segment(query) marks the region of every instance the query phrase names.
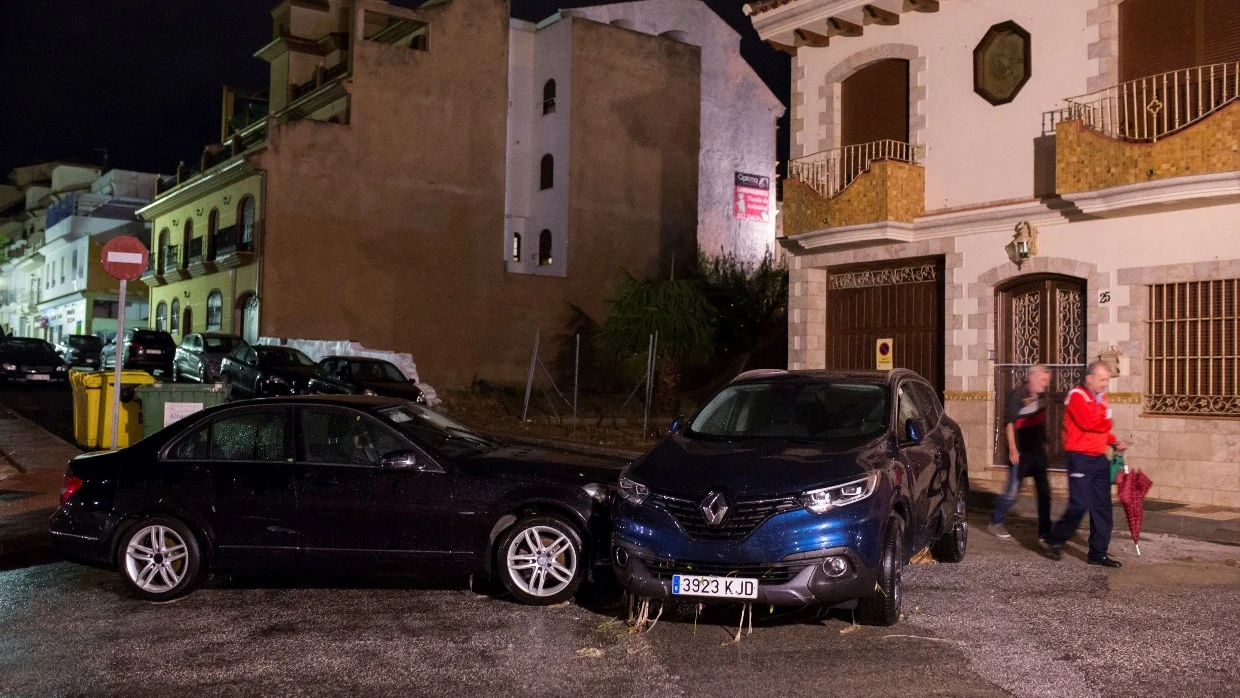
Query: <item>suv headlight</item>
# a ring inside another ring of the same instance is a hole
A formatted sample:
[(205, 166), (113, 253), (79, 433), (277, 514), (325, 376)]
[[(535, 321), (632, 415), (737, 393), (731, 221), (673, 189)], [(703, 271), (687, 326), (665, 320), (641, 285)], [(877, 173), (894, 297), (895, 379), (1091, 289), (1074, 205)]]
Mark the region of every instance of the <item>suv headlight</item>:
[(799, 500), (802, 506), (817, 514), (826, 513), (832, 509), (845, 506), (859, 502), (871, 496), (876, 489), (880, 474), (876, 472), (857, 480), (830, 487), (809, 491), (800, 496)]
[(284, 378), (275, 375), (267, 376), (267, 381), (272, 384), (281, 385), (287, 384), (287, 382)]
[(619, 479), (618, 487), (620, 495), (625, 501), (635, 506), (640, 506), (649, 495), (649, 491), (648, 487), (622, 474)]
[(0, 368), (6, 371), (16, 371), (18, 367), (14, 364), (10, 363), (4, 363), (0, 364)]

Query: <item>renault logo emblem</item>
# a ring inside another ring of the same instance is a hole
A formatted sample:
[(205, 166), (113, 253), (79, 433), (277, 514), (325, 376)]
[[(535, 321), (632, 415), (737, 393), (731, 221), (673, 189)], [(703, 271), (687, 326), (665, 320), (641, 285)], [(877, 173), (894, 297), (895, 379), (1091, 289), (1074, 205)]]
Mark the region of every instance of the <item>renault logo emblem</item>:
[(728, 511), (729, 507), (728, 503), (723, 493), (713, 491), (708, 493), (701, 503), (699, 508), (703, 515), (707, 524), (711, 526), (717, 526), (722, 522)]

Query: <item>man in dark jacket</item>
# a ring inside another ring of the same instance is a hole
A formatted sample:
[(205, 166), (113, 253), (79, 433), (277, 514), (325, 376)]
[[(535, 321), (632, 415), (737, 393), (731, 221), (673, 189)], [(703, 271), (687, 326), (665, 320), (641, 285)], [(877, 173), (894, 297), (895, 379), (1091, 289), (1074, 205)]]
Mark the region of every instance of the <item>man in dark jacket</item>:
[(1112, 413), (1105, 397), (1111, 374), (1106, 364), (1096, 362), (1089, 365), (1082, 384), (1071, 391), (1066, 402), (1063, 429), (1063, 439), (1069, 474), (1069, 502), (1064, 514), (1053, 526), (1047, 539), (1050, 557), (1060, 559), (1062, 546), (1075, 532), (1086, 512), (1090, 514), (1090, 529), (1088, 563), (1117, 569), (1122, 564), (1108, 556), (1112, 525), (1112, 506), (1110, 492), (1110, 465), (1105, 453), (1110, 445), (1121, 451), (1127, 450), (1129, 443), (1117, 439), (1112, 432)]
[(1010, 468), (1008, 482), (995, 507), (988, 530), (991, 534), (1001, 538), (1011, 538), (1003, 525), (1005, 517), (1017, 498), (1018, 493), (1025, 477), (1033, 477), (1036, 490), (1039, 538), (1045, 540), (1051, 531), (1050, 494), (1046, 466), (1046, 393), (1050, 380), (1050, 370), (1041, 364), (1029, 367), (1025, 382), (1009, 394), (1004, 415), (1005, 434), (1008, 447)]

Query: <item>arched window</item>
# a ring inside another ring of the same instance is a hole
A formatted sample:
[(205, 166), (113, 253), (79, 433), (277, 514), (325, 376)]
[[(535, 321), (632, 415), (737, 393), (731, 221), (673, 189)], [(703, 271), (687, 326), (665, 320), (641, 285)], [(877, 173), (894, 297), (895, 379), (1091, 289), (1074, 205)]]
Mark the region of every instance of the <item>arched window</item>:
[(513, 233), (512, 240), (512, 247), (511, 256), (513, 262), (520, 262), (521, 258), (521, 245), (522, 241), (520, 233)]
[(542, 114), (547, 115), (555, 112), (556, 104), (556, 83), (554, 79), (548, 79), (544, 85), (543, 91)]
[(218, 290), (212, 290), (207, 299), (206, 322), (206, 331), (219, 331), (222, 326), (222, 293)]
[(539, 260), (538, 262), (540, 266), (547, 266), (552, 264), (552, 233), (548, 230), (544, 229), (540, 234), (539, 241)]
[(170, 268), (169, 260), (170, 254), (170, 232), (168, 228), (165, 228), (160, 231), (158, 242), (158, 246), (159, 264), (158, 269), (161, 274)]
[(179, 324), (180, 312), (180, 306), (179, 299), (173, 299), (170, 305), (169, 326), (168, 331), (174, 333), (179, 332), (180, 328)]
[(552, 188), (554, 181), (554, 159), (551, 154), (547, 154), (542, 157), (540, 165), (540, 190)]
[(208, 226), (205, 244), (206, 252), (205, 256), (207, 261), (214, 261), (216, 257), (216, 238), (218, 231), (219, 212), (218, 209), (212, 209), (208, 216)]
[(237, 242), (237, 251), (250, 251), (253, 247), (255, 220), (255, 205), (253, 197), (246, 195), (238, 205)]
[(187, 219), (184, 227), (179, 266), (181, 268), (186, 268), (188, 264), (193, 230), (192, 219)]
[(155, 314), (155, 329), (161, 331), (166, 330), (167, 322), (167, 307), (166, 303), (161, 301), (157, 306)]

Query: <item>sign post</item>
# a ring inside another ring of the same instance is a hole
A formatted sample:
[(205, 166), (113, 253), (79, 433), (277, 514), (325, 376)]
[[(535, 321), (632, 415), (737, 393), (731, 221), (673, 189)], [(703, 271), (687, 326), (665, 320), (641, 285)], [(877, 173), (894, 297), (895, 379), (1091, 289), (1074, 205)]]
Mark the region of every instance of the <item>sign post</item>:
[(119, 280), (119, 293), (117, 327), (116, 332), (115, 364), (111, 411), (111, 449), (116, 450), (118, 443), (121, 376), (123, 366), (122, 351), (126, 302), (127, 281), (139, 278), (148, 267), (149, 253), (144, 243), (138, 238), (131, 236), (119, 236), (105, 243), (102, 254), (102, 264), (108, 274)]

